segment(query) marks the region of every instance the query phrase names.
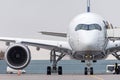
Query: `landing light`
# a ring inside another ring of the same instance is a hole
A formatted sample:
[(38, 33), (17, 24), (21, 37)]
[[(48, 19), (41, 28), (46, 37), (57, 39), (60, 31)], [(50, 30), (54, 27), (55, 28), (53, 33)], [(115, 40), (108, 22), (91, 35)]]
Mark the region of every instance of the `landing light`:
[(86, 55), (85, 58), (90, 58), (91, 60), (92, 56), (90, 55)]

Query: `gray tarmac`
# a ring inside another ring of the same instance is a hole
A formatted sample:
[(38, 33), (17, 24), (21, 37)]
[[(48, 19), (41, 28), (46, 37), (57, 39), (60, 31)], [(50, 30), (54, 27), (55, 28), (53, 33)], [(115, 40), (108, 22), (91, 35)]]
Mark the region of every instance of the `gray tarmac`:
[(39, 74), (23, 74), (19, 75), (15, 74), (0, 74), (0, 80), (120, 80), (120, 75), (115, 75), (109, 74), (105, 75), (107, 74), (103, 75), (87, 75), (73, 74), (69, 74), (59, 75), (55, 74), (51, 75)]

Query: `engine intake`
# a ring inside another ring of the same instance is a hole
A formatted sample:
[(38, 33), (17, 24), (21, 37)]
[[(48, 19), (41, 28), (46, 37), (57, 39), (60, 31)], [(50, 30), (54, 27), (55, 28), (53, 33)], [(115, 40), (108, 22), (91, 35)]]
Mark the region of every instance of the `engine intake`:
[(14, 69), (22, 69), (26, 67), (29, 63), (31, 59), (31, 56), (30, 51), (28, 47), (22, 44), (14, 44), (10, 46), (9, 46), (6, 52), (5, 53), (5, 59), (8, 65), (9, 66)]

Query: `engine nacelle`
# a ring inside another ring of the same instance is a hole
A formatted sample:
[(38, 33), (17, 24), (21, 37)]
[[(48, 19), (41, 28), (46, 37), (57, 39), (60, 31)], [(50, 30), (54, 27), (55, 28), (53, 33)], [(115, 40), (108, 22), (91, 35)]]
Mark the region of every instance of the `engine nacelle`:
[(26, 67), (29, 63), (31, 59), (31, 55), (30, 51), (28, 47), (22, 44), (14, 44), (10, 46), (9, 46), (5, 53), (5, 59), (9, 67), (13, 68), (14, 69), (22, 69)]

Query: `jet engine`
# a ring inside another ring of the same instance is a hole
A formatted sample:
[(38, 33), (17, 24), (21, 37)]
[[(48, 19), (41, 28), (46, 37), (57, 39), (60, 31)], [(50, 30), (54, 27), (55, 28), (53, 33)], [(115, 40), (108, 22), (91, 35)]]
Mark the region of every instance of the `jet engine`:
[(5, 60), (9, 67), (14, 68), (12, 69), (17, 69), (17, 70), (25, 68), (29, 63), (31, 59), (31, 56), (30, 51), (28, 47), (22, 44), (12, 44), (14, 45), (10, 45), (6, 51), (5, 54)]

